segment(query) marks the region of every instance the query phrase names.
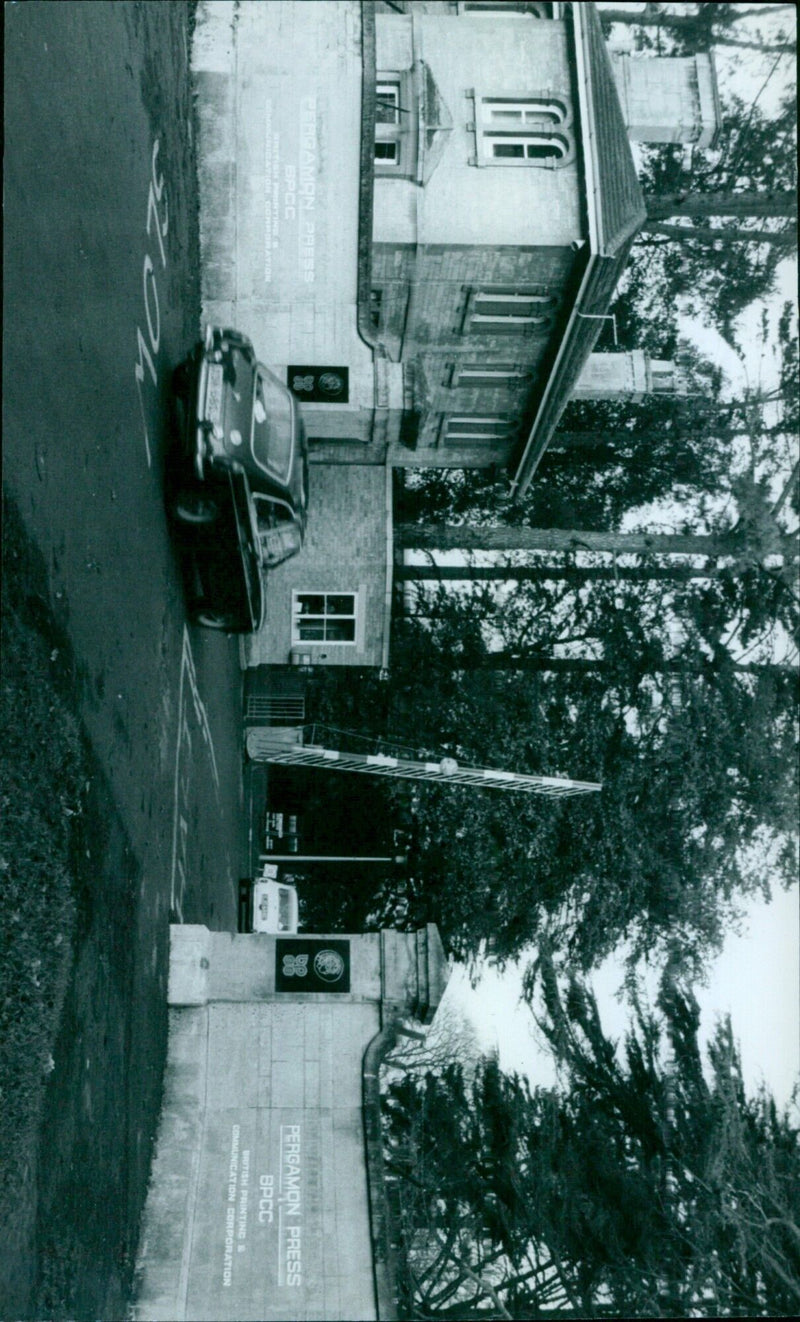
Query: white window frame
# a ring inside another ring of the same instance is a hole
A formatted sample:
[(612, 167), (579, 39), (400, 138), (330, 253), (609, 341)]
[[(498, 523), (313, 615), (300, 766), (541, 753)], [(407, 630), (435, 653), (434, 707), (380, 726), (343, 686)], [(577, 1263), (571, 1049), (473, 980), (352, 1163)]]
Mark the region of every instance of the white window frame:
[[(356, 647), (359, 643), (359, 600), (360, 594), (358, 590), (339, 590), (323, 591), (312, 589), (295, 589), (292, 593), (292, 620), (291, 627), (293, 647), (314, 647), (318, 646), (333, 647)], [(353, 620), (353, 639), (329, 638), (306, 638), (301, 635), (300, 621), (322, 621), (324, 630), (325, 621)], [(302, 597), (323, 597), (326, 606), (328, 597), (350, 597), (352, 601), (352, 612), (331, 614), (324, 610), (322, 614), (302, 613), (299, 607)]]
[(444, 439), (446, 444), (457, 442), (493, 442), (507, 440), (512, 435), (513, 427), (512, 421), (505, 416), (447, 415), (444, 420)]
[[(486, 164), (497, 166), (535, 166), (540, 168), (555, 169), (567, 163), (571, 155), (571, 144), (563, 133), (536, 131), (528, 133), (484, 132), (482, 138)], [(503, 149), (514, 148), (514, 154), (507, 154)]]
[(518, 125), (521, 130), (541, 130), (549, 126), (553, 129), (570, 125), (572, 116), (568, 99), (555, 93), (547, 92), (539, 96), (523, 98), (499, 97), (484, 97), (480, 99), (482, 131), (499, 131), (503, 126)]
[[(488, 96), (473, 88), (466, 94), (474, 100), (474, 122), (467, 126), (475, 132), (475, 154), (470, 163), (483, 167), (529, 167), (543, 169), (557, 169), (573, 163), (576, 155), (570, 98), (563, 93), (551, 90), (496, 96)], [(495, 155), (496, 149), (504, 145), (520, 149), (516, 155)], [(542, 150), (548, 153), (545, 158), (541, 154)]]
[(526, 3), (522, 0), (465, 0), (457, 0), (457, 14), (482, 15), (495, 18), (502, 14), (516, 18), (525, 17), (539, 21), (547, 21), (560, 17), (560, 2), (556, 0), (550, 6), (550, 13), (536, 12), (548, 9), (545, 3)]
[[(375, 170), (390, 173), (398, 173), (405, 162), (404, 139), (408, 141), (410, 125), (403, 125), (401, 111), (403, 92), (403, 81), (399, 75), (384, 74), (377, 75), (375, 88), (376, 94), (376, 110), (379, 98), (391, 97), (394, 113), (392, 120), (379, 121), (376, 113), (373, 157)], [(394, 153), (391, 157), (377, 155), (379, 146), (392, 148)]]
[(505, 388), (519, 384), (530, 378), (530, 372), (523, 368), (489, 364), (485, 366), (478, 364), (469, 364), (454, 366), (451, 384), (452, 388), (465, 387), (472, 387), (480, 389)]
[[(400, 121), (400, 80), (388, 80), (376, 82), (376, 125), (398, 125)], [(386, 100), (390, 101), (394, 113), (391, 119), (379, 120), (377, 116), (377, 109), (378, 103)]]
[[(470, 291), (465, 311), (463, 330), (464, 335), (487, 333), (510, 334), (517, 332), (530, 334), (547, 330), (552, 323), (557, 301), (553, 295), (538, 291), (509, 290), (506, 286), (494, 291), (490, 286)], [(490, 311), (480, 311), (483, 304), (484, 310), (487, 306), (498, 305), (509, 310), (501, 312), (496, 306)]]

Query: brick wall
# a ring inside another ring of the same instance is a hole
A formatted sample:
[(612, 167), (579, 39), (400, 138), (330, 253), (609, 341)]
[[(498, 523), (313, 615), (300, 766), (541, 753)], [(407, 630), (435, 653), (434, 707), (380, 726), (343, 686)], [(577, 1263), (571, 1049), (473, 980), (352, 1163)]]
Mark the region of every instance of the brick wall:
[(269, 573), (267, 593), (267, 620), (262, 632), (245, 640), (246, 661), (251, 665), (288, 662), (291, 645), (292, 592), (358, 592), (361, 616), (357, 630), (362, 644), (301, 645), (318, 662), (328, 665), (381, 665), (387, 561), (386, 472), (382, 466), (350, 464), (339, 466), (313, 464), (311, 469), (309, 521), (305, 545), (297, 556)]
[[(373, 284), (381, 288), (381, 334), (398, 342), (400, 358), (408, 364), (409, 406), (421, 413), (416, 452), (439, 450), (443, 463), (484, 464), (506, 462), (533, 396), (541, 388), (543, 363), (552, 357), (554, 340), (561, 332), (568, 310), (566, 296), (574, 279), (575, 253), (568, 248), (551, 246), (526, 247), (429, 245), (415, 255), (409, 247), (374, 245)], [(468, 329), (469, 300), (477, 291), (497, 286), (534, 289), (554, 299), (548, 325), (535, 333), (476, 334)], [(506, 416), (511, 439), (459, 448), (455, 457), (444, 454), (443, 441), (447, 415)], [(458, 365), (506, 365), (524, 372), (524, 377), (510, 387), (469, 386), (458, 382)], [(401, 445), (391, 450), (398, 462), (403, 458)]]

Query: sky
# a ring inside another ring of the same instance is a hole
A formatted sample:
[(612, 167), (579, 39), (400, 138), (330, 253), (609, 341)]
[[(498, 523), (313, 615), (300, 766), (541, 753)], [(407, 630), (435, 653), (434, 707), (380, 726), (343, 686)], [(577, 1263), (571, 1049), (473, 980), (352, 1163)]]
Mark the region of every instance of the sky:
[[(721, 1014), (729, 1012), (740, 1052), (746, 1089), (751, 1095), (764, 1082), (781, 1108), (789, 1104), (794, 1086), (800, 1079), (800, 1011), (798, 1004), (800, 981), (800, 896), (796, 887), (775, 893), (770, 904), (759, 902), (748, 906), (741, 936), (731, 935), (710, 974), (708, 986), (694, 989), (701, 1007), (700, 1043), (705, 1047)], [(497, 1049), (502, 1070), (526, 1074), (533, 1086), (552, 1086), (556, 1080), (553, 1062), (528, 1006), (521, 1001), (521, 981), (527, 959), (502, 974), (492, 970), (485, 972), (476, 990), (471, 988), (464, 966), (455, 966), (446, 995), (474, 1025), (482, 1049)], [(592, 979), (605, 1032), (620, 1043), (628, 1023), (628, 1012), (616, 997), (622, 981), (620, 958), (607, 959)]]
[[(765, 1082), (779, 1106), (789, 1105), (794, 1087), (800, 1083), (800, 884), (785, 892), (774, 889), (771, 901), (755, 900), (746, 907), (741, 935), (730, 934), (704, 988), (694, 988), (701, 1006), (700, 1042), (706, 1044), (720, 1015), (729, 1012), (740, 1051), (746, 1090), (753, 1092)], [(530, 1009), (520, 1001), (522, 975), (527, 959), (502, 974), (489, 968), (473, 991), (463, 967), (455, 966), (446, 996), (467, 1015), (485, 1049), (498, 1049), (501, 1068), (526, 1074), (533, 1085), (550, 1086), (555, 1080), (552, 1058), (537, 1030)], [(723, 369), (733, 389), (746, 380), (750, 387), (767, 387), (775, 362), (755, 345), (762, 309), (760, 303), (745, 314), (741, 341), (749, 347), (741, 361), (713, 329), (685, 318), (681, 331)], [(769, 115), (794, 71), (790, 61), (784, 60), (785, 73), (773, 77), (764, 93), (765, 66), (761, 56), (738, 58), (737, 53), (718, 48), (715, 57), (721, 92), (731, 87), (746, 101), (760, 93), (759, 106)], [(614, 1038), (623, 1038), (629, 1013), (616, 997), (622, 982), (621, 953), (605, 962), (592, 980), (605, 1030)], [(783, 300), (797, 301), (797, 260), (781, 264), (778, 293), (768, 309), (772, 325)], [(793, 15), (785, 13), (749, 22), (765, 31), (793, 21)], [(800, 1095), (794, 1104), (794, 1118), (800, 1123)], [(747, 36), (748, 21), (739, 25), (741, 37)]]

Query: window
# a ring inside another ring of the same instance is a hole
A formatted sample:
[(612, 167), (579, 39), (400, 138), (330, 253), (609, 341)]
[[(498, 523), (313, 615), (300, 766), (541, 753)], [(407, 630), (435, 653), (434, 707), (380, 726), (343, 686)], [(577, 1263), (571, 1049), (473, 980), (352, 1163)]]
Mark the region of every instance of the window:
[(569, 144), (559, 136), (549, 136), (545, 139), (539, 136), (529, 135), (518, 137), (499, 135), (484, 135), (484, 139), (491, 154), (492, 160), (496, 162), (527, 162), (553, 166), (565, 160), (569, 150)]
[(408, 131), (408, 124), (404, 122), (408, 119), (407, 109), (401, 105), (401, 81), (397, 79), (378, 80), (376, 85), (374, 161), (377, 167), (392, 171), (397, 170), (401, 163), (403, 135)]
[(460, 8), (465, 13), (481, 13), (490, 14), (496, 17), (498, 13), (527, 14), (535, 18), (553, 18), (553, 7), (552, 3), (537, 2), (537, 0), (462, 0)]
[(400, 91), (399, 83), (391, 82), (377, 83), (376, 90), (376, 124), (399, 124)]
[(507, 287), (493, 287), (473, 292), (468, 299), (463, 332), (470, 334), (530, 334), (546, 331), (550, 326), (557, 299), (539, 289), (531, 290)]
[(303, 540), (302, 528), (288, 504), (282, 500), (253, 492), (253, 503), (256, 515), (256, 522), (263, 563), (271, 568), (294, 555), (301, 549)]
[(503, 98), (483, 98), (481, 103), (482, 109), (482, 122), (489, 130), (512, 129), (539, 130), (546, 126), (557, 127), (567, 124), (570, 119), (569, 107), (565, 99), (549, 95), (520, 101)]
[(451, 416), (445, 419), (445, 443), (493, 441), (506, 439), (512, 434), (512, 423), (508, 418), (501, 416), (472, 416), (464, 417)]
[(529, 379), (531, 375), (527, 370), (510, 365), (498, 364), (468, 364), (454, 368), (451, 383), (452, 387), (509, 388)]
[(256, 372), (251, 443), (253, 457), (260, 468), (286, 486), (290, 479), (294, 451), (295, 431), (294, 414), (291, 397), (278, 381), (260, 368)]
[(292, 643), (354, 643), (356, 639), (356, 609), (357, 593), (317, 593), (293, 592)]
[(476, 164), (530, 165), (554, 168), (571, 162), (575, 155), (574, 139), (571, 127), (572, 117), (569, 98), (561, 94), (548, 91), (534, 96), (520, 97), (476, 97)]
[(382, 141), (376, 140), (375, 145), (374, 160), (378, 163), (385, 165), (398, 164), (400, 157), (400, 144), (395, 141)]

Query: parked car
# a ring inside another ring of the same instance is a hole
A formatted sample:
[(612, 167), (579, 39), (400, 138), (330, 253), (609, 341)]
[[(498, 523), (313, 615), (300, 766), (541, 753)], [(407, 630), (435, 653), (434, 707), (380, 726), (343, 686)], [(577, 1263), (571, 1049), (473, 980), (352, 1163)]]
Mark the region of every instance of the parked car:
[(257, 360), (251, 340), (234, 330), (208, 326), (203, 340), (172, 376), (178, 431), (177, 465), (171, 476), (169, 500), (171, 514), (185, 545), (189, 614), (196, 623), (230, 632), (252, 632), (261, 627), (265, 613), (265, 572), (298, 552), (304, 541), (308, 501), (308, 467), (306, 434), (298, 403), (284, 384)]

